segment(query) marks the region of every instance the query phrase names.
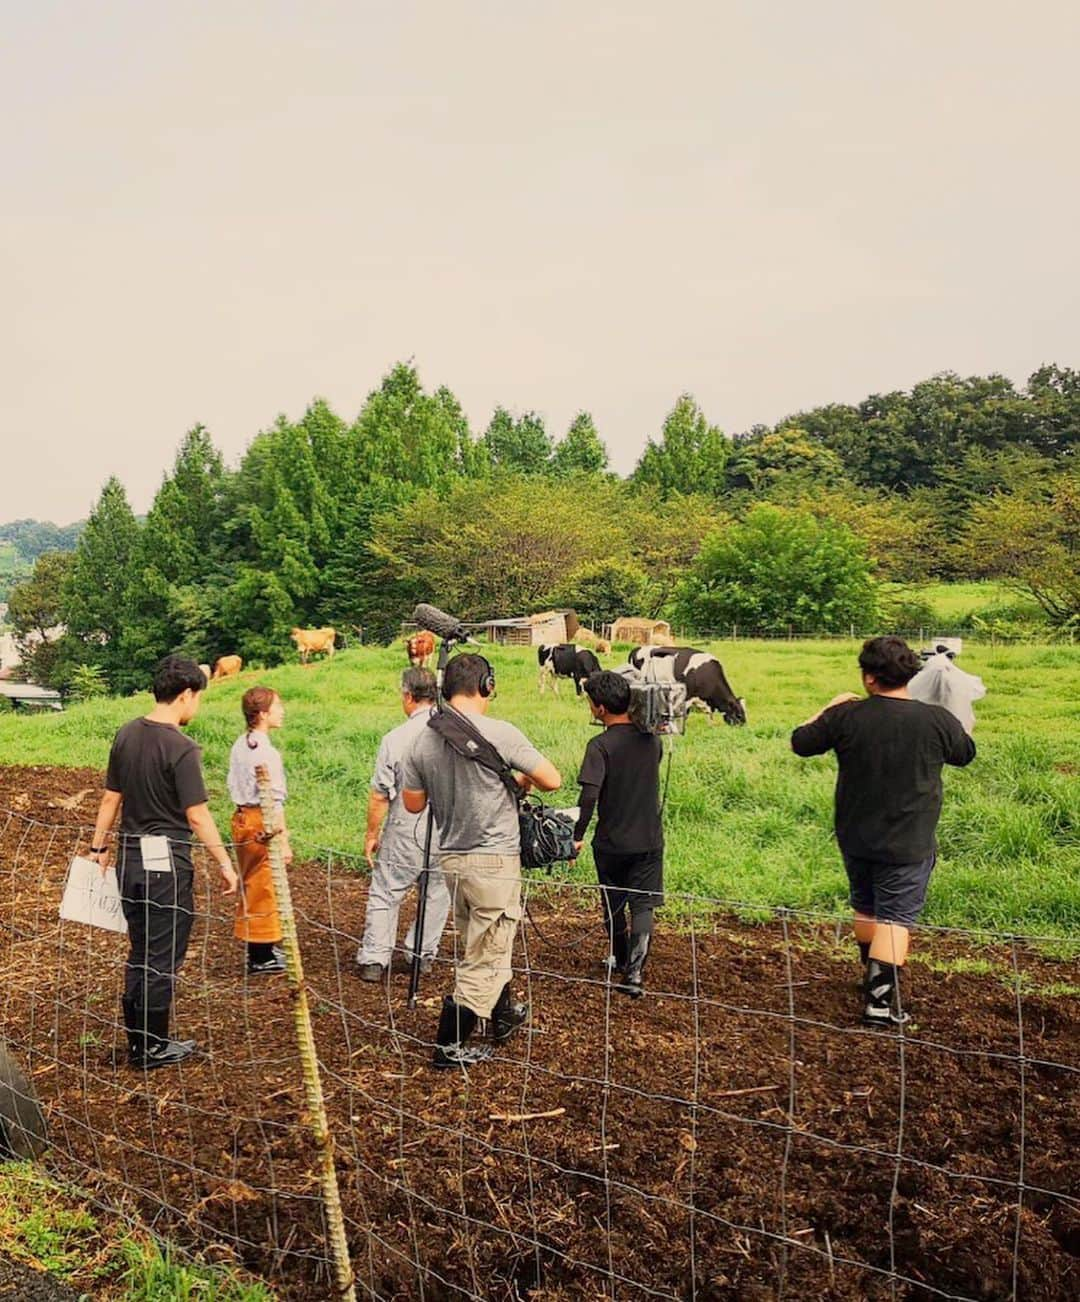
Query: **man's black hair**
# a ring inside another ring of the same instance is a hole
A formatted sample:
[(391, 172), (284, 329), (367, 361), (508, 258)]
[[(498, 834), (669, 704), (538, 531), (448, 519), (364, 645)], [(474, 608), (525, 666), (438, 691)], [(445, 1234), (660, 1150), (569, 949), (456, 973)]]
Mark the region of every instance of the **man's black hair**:
[(416, 702), (434, 702), (436, 698), (436, 679), (434, 673), (429, 669), (414, 666), (403, 671), (401, 683), (401, 689), (403, 693), (408, 693)]
[(186, 657), (177, 655), (168, 655), (159, 661), (155, 667), (153, 676), (152, 689), (155, 700), (159, 703), (170, 703), (188, 689), (198, 692), (204, 691), (208, 684), (204, 673), (194, 661)]
[(589, 698), (595, 706), (604, 708), (609, 714), (618, 715), (626, 713), (631, 702), (631, 691), (629, 683), (624, 676), (610, 670), (601, 670), (590, 675), (584, 683), (584, 689)]
[(876, 682), (887, 689), (903, 687), (919, 672), (921, 665), (919, 658), (903, 639), (897, 636), (889, 635), (868, 639), (864, 644), (859, 656), (859, 666), (864, 673), (873, 676)]
[(470, 653), (464, 653), (453, 657), (447, 664), (444, 674), (443, 685), (443, 696), (448, 700), (456, 695), (474, 696), (479, 694), (480, 683), (489, 675), (490, 667), (484, 657)]

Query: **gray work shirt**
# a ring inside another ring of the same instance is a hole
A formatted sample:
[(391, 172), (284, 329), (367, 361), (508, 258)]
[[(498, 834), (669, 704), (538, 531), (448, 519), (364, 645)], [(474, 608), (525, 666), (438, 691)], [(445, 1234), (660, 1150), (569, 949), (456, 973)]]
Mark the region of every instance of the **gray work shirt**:
[[(432, 729), (424, 727), (405, 765), (402, 779), (405, 789), (426, 791), (437, 824), (442, 853), (516, 854), (521, 852), (517, 805), (496, 773), (457, 753)], [(544, 758), (519, 729), (505, 721), (471, 713), (467, 720), (492, 743), (512, 769), (532, 774)]]
[[(381, 863), (421, 867), (428, 814), (412, 815), (405, 808), (400, 795), (406, 784), (402, 776), (405, 763), (418, 738), (428, 731), (426, 724), (432, 709), (420, 707), (404, 722), (386, 734), (380, 744), (370, 789), (387, 798), (390, 803), (382, 834), (378, 858)], [(439, 848), (438, 837), (433, 830), (432, 855), (437, 855)]]

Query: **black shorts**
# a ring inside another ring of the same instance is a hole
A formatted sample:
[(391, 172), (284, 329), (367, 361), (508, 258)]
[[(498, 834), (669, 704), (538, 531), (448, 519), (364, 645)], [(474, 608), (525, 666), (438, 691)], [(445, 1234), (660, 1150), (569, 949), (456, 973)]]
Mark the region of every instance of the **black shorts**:
[(908, 927), (916, 924), (925, 902), (929, 879), (936, 862), (936, 854), (923, 861), (898, 865), (879, 863), (843, 854), (850, 885), (850, 903), (856, 912), (881, 922), (892, 922)]

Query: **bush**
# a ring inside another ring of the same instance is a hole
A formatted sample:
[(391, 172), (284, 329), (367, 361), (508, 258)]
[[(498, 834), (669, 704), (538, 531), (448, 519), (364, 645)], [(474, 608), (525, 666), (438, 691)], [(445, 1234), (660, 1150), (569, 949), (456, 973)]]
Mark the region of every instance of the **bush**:
[(764, 504), (754, 507), (742, 522), (708, 535), (687, 577), (679, 584), (674, 605), (676, 618), (701, 632), (738, 624), (751, 632), (782, 633), (792, 627), (801, 631), (841, 631), (853, 624), (861, 629), (871, 626), (876, 616), (876, 592), (870, 576), (871, 562), (862, 544), (847, 527), (828, 520), (817, 520), (807, 512)]
[(72, 670), (68, 679), (69, 692), (73, 699), (81, 701), (108, 695), (108, 683), (103, 669), (99, 665), (82, 664)]
[(557, 608), (572, 607), (583, 622), (594, 624), (613, 623), (619, 616), (638, 614), (648, 607), (649, 580), (644, 572), (632, 563), (608, 559), (581, 565), (551, 594), (547, 603)]

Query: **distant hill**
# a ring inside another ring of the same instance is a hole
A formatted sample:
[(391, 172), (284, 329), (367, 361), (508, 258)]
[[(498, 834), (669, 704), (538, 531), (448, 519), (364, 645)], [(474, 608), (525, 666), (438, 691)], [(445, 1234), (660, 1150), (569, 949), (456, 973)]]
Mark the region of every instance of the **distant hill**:
[(69, 551), (74, 549), (85, 522), (80, 521), (64, 526), (31, 519), (22, 519), (0, 524), (0, 601), (5, 600), (11, 587), (29, 574), (37, 557), (48, 551)]

